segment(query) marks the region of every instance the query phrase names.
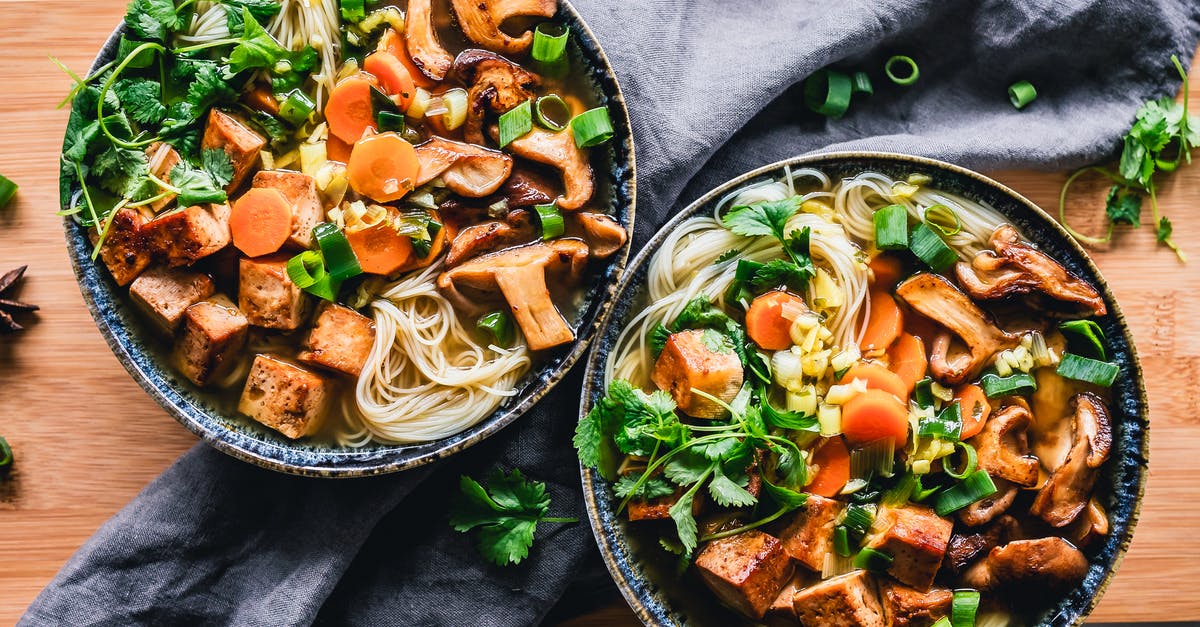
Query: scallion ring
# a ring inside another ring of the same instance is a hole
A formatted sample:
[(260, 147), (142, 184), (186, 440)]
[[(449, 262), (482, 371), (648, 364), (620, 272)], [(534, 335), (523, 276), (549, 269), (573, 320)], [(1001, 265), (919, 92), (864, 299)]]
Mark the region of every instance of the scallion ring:
[(18, 190), (18, 186), (12, 181), (0, 174), (0, 209), (2, 209), (8, 205)]
[(570, 123), (576, 145), (581, 148), (589, 148), (606, 142), (613, 136), (614, 132), (607, 108), (603, 107), (598, 107), (581, 113), (573, 118)]
[(542, 240), (549, 240), (562, 235), (565, 231), (565, 226), (564, 219), (556, 204), (551, 203), (535, 206), (542, 228)]
[(943, 459), (943, 469), (946, 474), (955, 479), (961, 480), (964, 479), (978, 469), (978, 457), (976, 449), (970, 444), (960, 441), (955, 443), (955, 447), (963, 451), (965, 464), (962, 471), (956, 472), (953, 467), (953, 464), (949, 463), (949, 457)]
[(974, 627), (976, 623), (976, 614), (980, 603), (981, 593), (973, 589), (958, 589), (953, 592), (951, 608), (951, 627)]
[(1028, 81), (1022, 80), (1011, 85), (1008, 89), (1008, 95), (1013, 106), (1018, 110), (1022, 109), (1037, 98), (1037, 93), (1036, 88)]
[(534, 60), (543, 63), (556, 63), (564, 58), (570, 28), (564, 25), (551, 23), (541, 23), (535, 29), (531, 55)]
[(873, 95), (873, 86), (869, 75), (865, 72), (860, 71), (854, 73), (852, 76), (852, 92), (856, 94), (861, 93), (868, 95)]
[(289, 278), (298, 288), (305, 289), (311, 287), (327, 276), (323, 258), (319, 251), (309, 250), (298, 254), (290, 258), (287, 264), (287, 271)]
[(525, 100), (515, 107), (500, 115), (498, 123), (499, 129), (499, 142), (501, 149), (513, 141), (532, 131), (532, 108), (529, 100)]
[(358, 275), (363, 272), (356, 255), (344, 233), (335, 223), (322, 223), (313, 228), (313, 235), (317, 242), (324, 260), (324, 268), (334, 282), (339, 282)]
[[(914, 83), (918, 80), (920, 72), (917, 63), (910, 57), (902, 55), (895, 55), (888, 59), (884, 66), (884, 70), (889, 79), (899, 85), (906, 86)], [(904, 76), (898, 76), (895, 71), (895, 66), (898, 64), (908, 65), (908, 73)]]
[(851, 79), (847, 74), (833, 70), (823, 69), (815, 72), (806, 79), (804, 85), (804, 97), (806, 106), (811, 110), (819, 114), (836, 119), (841, 118), (848, 110), (853, 89), (853, 84)]
[(553, 131), (560, 131), (565, 129), (570, 120), (570, 108), (557, 94), (551, 94), (539, 97), (535, 102), (534, 109), (536, 120), (541, 126)]
[(936, 229), (943, 237), (947, 237), (955, 235), (961, 232), (962, 226), (960, 219), (951, 208), (942, 204), (937, 204), (927, 208), (923, 214), (924, 220), (927, 224)]

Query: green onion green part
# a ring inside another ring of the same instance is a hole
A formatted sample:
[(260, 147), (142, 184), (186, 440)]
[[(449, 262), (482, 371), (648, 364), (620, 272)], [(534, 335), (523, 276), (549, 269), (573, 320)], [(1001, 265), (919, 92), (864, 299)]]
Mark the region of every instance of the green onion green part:
[(405, 130), (405, 115), (387, 111), (381, 111), (376, 116), (377, 125), (380, 132), (386, 132), (391, 131), (401, 133)]
[(920, 408), (934, 407), (934, 397), (932, 393), (933, 378), (927, 376), (914, 385), (913, 398)]
[(953, 627), (974, 627), (977, 612), (981, 596), (978, 591), (971, 589), (958, 589), (953, 592), (950, 622)]
[(859, 71), (852, 74), (852, 92), (856, 94), (861, 93), (868, 95), (873, 95), (873, 87), (869, 75), (865, 72)]
[(1104, 361), (1108, 360), (1105, 344), (1106, 338), (1102, 330), (1094, 320), (1073, 320), (1061, 323), (1059, 327), (1067, 336), (1069, 346), (1074, 350), (1083, 347), (1087, 348), (1088, 356)]
[(0, 475), (6, 474), (10, 471), (14, 461), (14, 456), (11, 447), (5, 438), (0, 435)]
[(1082, 381), (1110, 388), (1119, 372), (1119, 367), (1115, 363), (1096, 360), (1070, 353), (1065, 353), (1056, 371), (1062, 377)]
[(918, 426), (918, 436), (933, 437), (940, 439), (954, 441), (959, 439), (961, 435), (963, 423), (962, 423), (960, 403), (956, 401), (941, 410), (933, 419), (928, 418), (920, 420)]
[(962, 471), (955, 471), (952, 464), (949, 461), (949, 457), (943, 459), (943, 470), (949, 476), (955, 479), (962, 480), (973, 473), (978, 469), (978, 455), (976, 449), (971, 444), (959, 441), (955, 443), (955, 447), (961, 449), (964, 454), (964, 466)]
[(912, 252), (935, 272), (944, 271), (956, 262), (958, 258), (957, 253), (946, 244), (939, 235), (932, 230), (927, 224), (922, 222), (917, 224), (912, 230), (910, 236), (909, 247)]
[(952, 627), (951, 621), (949, 617), (943, 616), (936, 621), (931, 627)]
[(873, 572), (884, 572), (890, 567), (894, 560), (894, 558), (886, 553), (870, 548), (864, 548), (854, 557), (853, 564), (855, 567)]
[(874, 513), (871, 508), (861, 505), (851, 504), (846, 509), (843, 518), (842, 525), (849, 530), (860, 536), (865, 534), (870, 528), (874, 520)]
[(365, 4), (365, 0), (340, 0), (339, 4), (341, 17), (348, 22), (353, 23), (357, 23), (366, 18)]
[(947, 205), (938, 204), (929, 207), (924, 211), (923, 218), (925, 223), (945, 237), (953, 236), (961, 232), (962, 225), (960, 219)]
[(1025, 80), (1021, 80), (1011, 85), (1008, 89), (1008, 93), (1010, 101), (1015, 108), (1019, 110), (1023, 108), (1037, 98), (1037, 92), (1034, 86), (1029, 82)]
[(907, 210), (903, 205), (893, 204), (881, 208), (875, 212), (873, 216), (875, 231), (876, 247), (882, 250), (898, 250), (908, 248), (908, 235)]
[(567, 26), (551, 23), (542, 23), (535, 28), (531, 54), (534, 60), (541, 63), (556, 63), (564, 58), (570, 30)]
[(581, 148), (589, 148), (603, 143), (611, 139), (614, 133), (607, 107), (598, 107), (579, 114), (573, 118), (570, 122), (576, 145)]
[(850, 557), (850, 551), (847, 527), (839, 525), (834, 530), (833, 542), (835, 551), (839, 556), (846, 557)]
[(488, 332), (499, 346), (507, 348), (512, 345), (514, 338), (514, 330), (512, 320), (506, 312), (500, 311), (487, 314), (479, 319), (476, 326), (481, 330)]
[(0, 209), (5, 208), (15, 195), (19, 187), (12, 181), (0, 174)]
[(293, 284), (302, 289), (306, 289), (314, 285), (326, 276), (326, 272), (323, 259), (319, 251), (309, 250), (298, 254), (289, 259), (287, 266), (288, 275)]
[(539, 125), (556, 132), (565, 129), (570, 120), (570, 109), (558, 95), (550, 94), (536, 99), (534, 109), (536, 120)]
[(532, 130), (532, 108), (529, 100), (525, 100), (520, 104), (502, 114), (499, 118), (499, 142), (501, 149), (513, 141), (523, 136)]
[(806, 106), (811, 110), (819, 114), (836, 119), (841, 118), (848, 110), (853, 89), (853, 82), (847, 74), (833, 70), (823, 69), (815, 72), (806, 79), (804, 85), (804, 97)]
[(897, 484), (884, 493), (880, 504), (887, 506), (896, 507), (901, 506), (908, 502), (910, 498), (920, 485), (919, 477), (910, 472), (904, 474)]
[[(885, 62), (884, 69), (885, 73), (891, 81), (899, 85), (906, 86), (915, 83), (919, 77), (919, 68), (916, 62), (910, 57), (902, 55), (896, 55), (891, 57)], [(899, 65), (907, 66), (907, 69), (896, 67)], [(897, 69), (903, 72), (903, 75), (897, 74)]]
[(302, 91), (298, 89), (290, 91), (279, 105), (279, 116), (294, 126), (298, 126), (304, 123), (313, 112), (315, 108), (315, 103)]
[(983, 470), (976, 470), (961, 481), (937, 494), (934, 504), (934, 509), (939, 516), (945, 516), (961, 509), (995, 493), (997, 489), (987, 472)]
[(551, 203), (549, 204), (539, 205), (535, 206), (542, 228), (542, 240), (549, 240), (562, 235), (565, 231), (565, 226), (564, 219), (556, 204)]
[(1024, 373), (1015, 373), (1006, 377), (1002, 377), (993, 372), (988, 372), (981, 377), (980, 385), (988, 398), (995, 398), (1008, 395), (1037, 391), (1037, 381), (1031, 375)]
[(334, 282), (339, 283), (349, 278), (362, 274), (362, 269), (352, 248), (343, 232), (335, 223), (322, 223), (313, 228), (313, 234), (323, 257), (325, 270)]

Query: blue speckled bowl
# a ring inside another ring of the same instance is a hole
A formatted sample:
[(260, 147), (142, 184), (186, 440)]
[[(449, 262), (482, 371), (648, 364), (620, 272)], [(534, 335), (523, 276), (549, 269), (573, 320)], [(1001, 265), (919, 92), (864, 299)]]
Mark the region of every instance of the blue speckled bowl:
[[(711, 214), (715, 201), (732, 189), (781, 176), (783, 165), (819, 168), (836, 177), (874, 169), (899, 178), (915, 173), (931, 176), (933, 186), (991, 204), (1045, 251), (1100, 289), (1110, 313), (1099, 321), (1121, 371), (1113, 387), (1113, 452), (1099, 483), (1108, 493), (1107, 507), (1111, 526), (1108, 538), (1087, 548), (1091, 566), (1083, 583), (1032, 620), (1040, 625), (1080, 625), (1098, 602), (1127, 549), (1139, 514), (1147, 476), (1148, 443), (1147, 400), (1142, 374), (1131, 335), (1113, 295), (1090, 258), (1061, 226), (1033, 203), (1000, 183), (967, 169), (931, 159), (888, 153), (848, 152), (805, 156), (766, 166), (736, 178), (707, 193), (666, 224), (637, 255), (617, 291), (617, 304), (609, 314), (587, 362), (581, 416), (604, 394), (604, 363), (626, 321), (638, 312), (650, 258), (668, 233), (690, 217)], [(588, 515), (603, 557), (613, 577), (632, 609), (646, 625), (729, 626), (746, 622), (719, 605), (697, 578), (675, 574), (673, 557), (658, 548), (655, 535), (633, 533), (630, 524), (616, 510), (619, 500), (614, 497), (610, 484), (591, 469), (581, 470)]]
[[(91, 246), (84, 229), (68, 218), (64, 224), (69, 253), (85, 301), (112, 351), (137, 382), (178, 421), (214, 447), (237, 458), (279, 471), (310, 476), (345, 477), (373, 475), (403, 470), (451, 455), (487, 438), (515, 420), (556, 385), (584, 351), (611, 305), (617, 281), (628, 259), (628, 246), (592, 270), (584, 284), (592, 287), (581, 303), (581, 314), (576, 318), (577, 341), (548, 358), (518, 383), (518, 392), (486, 419), (454, 436), (425, 444), (404, 446), (375, 444), (355, 449), (288, 439), (235, 412), (177, 374), (167, 362), (165, 341), (151, 333), (128, 299), (127, 290), (116, 285), (103, 265), (90, 259)], [(609, 167), (598, 168), (599, 190), (607, 199), (605, 210), (632, 232), (635, 212), (635, 161), (631, 129), (624, 98), (608, 61), (594, 35), (568, 1), (560, 0), (557, 19), (570, 26), (574, 36), (569, 50), (574, 68), (584, 68), (600, 104), (608, 107), (616, 135), (600, 157)], [(124, 24), (111, 33), (92, 66), (92, 71), (115, 56)], [(73, 190), (64, 189), (60, 201), (66, 208)]]

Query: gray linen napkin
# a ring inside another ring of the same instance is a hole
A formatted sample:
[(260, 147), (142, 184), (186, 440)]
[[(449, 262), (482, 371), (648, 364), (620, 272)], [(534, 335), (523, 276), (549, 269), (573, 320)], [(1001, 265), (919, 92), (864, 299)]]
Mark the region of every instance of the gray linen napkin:
[[(637, 246), (685, 202), (743, 170), (821, 148), (875, 148), (942, 158), (975, 168), (1014, 166), (1068, 168), (1112, 154), (1140, 102), (1174, 93), (1180, 85), (1167, 60), (1172, 53), (1189, 62), (1200, 34), (1200, 5), (1182, 0), (877, 0), (576, 0), (578, 9), (604, 45), (626, 94), (635, 131), (639, 174)], [(580, 383), (579, 368), (529, 414), (489, 441), (440, 464), (395, 476), (334, 482), (279, 475), (238, 462), (200, 445), (185, 455), (91, 538), (38, 597), (21, 620), (22, 625), (234, 624), (241, 625), (525, 625), (539, 622), (577, 575), (597, 576), (592, 536), (586, 524), (546, 526), (528, 560), (515, 568), (484, 565), (467, 538), (448, 529), (445, 508), (459, 472), (479, 474), (494, 466), (516, 467), (549, 485), (555, 516), (583, 516), (575, 458), (570, 446)], [(814, 70), (833, 63), (871, 71), (877, 91), (840, 120), (827, 120), (803, 109), (797, 85)], [(919, 62), (922, 78), (910, 88), (891, 85), (881, 75), (881, 62), (899, 52)], [(1023, 112), (1007, 102), (1006, 87), (1020, 78), (1034, 82), (1041, 96)]]

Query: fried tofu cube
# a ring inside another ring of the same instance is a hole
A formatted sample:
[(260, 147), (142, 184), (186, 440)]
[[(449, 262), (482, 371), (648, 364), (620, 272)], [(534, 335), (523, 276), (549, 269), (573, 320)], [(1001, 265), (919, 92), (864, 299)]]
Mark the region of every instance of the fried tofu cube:
[(295, 330), (304, 324), (309, 306), (309, 296), (291, 281), (286, 269), (288, 258), (284, 253), (254, 258), (241, 258), (239, 266), (239, 307), (252, 325), (279, 330)]
[[(631, 499), (626, 507), (627, 516), (630, 521), (655, 520), (665, 520), (670, 518), (669, 510), (681, 497), (684, 489), (676, 487), (675, 493), (651, 499)], [(700, 514), (703, 508), (704, 499), (702, 493), (698, 493), (693, 497), (692, 512), (694, 516)]]
[[(152, 251), (146, 239), (144, 231), (144, 219), (140, 213), (131, 208), (121, 208), (113, 216), (99, 254), (101, 259), (118, 285), (124, 286), (130, 283), (149, 266), (152, 260)], [(88, 233), (93, 245), (99, 241), (99, 234), (93, 229)]]
[(130, 286), (129, 292), (133, 301), (151, 320), (158, 328), (170, 334), (177, 328), (187, 308), (211, 296), (215, 290), (213, 282), (207, 275), (182, 269), (155, 267), (143, 272)]
[(693, 393), (693, 389), (699, 390), (728, 403), (736, 396), (743, 383), (743, 370), (741, 362), (727, 338), (714, 330), (689, 330), (671, 334), (655, 365), (652, 379), (659, 388), (670, 393), (681, 411), (691, 417), (712, 419), (724, 416), (726, 412), (719, 404)]
[(801, 624), (807, 626), (836, 627), (883, 627), (887, 624), (870, 574), (865, 571), (857, 571), (825, 580), (797, 592), (793, 598), (794, 611)]
[(214, 297), (197, 303), (187, 308), (184, 313), (181, 333), (176, 343), (175, 355), (180, 371), (197, 386), (205, 386), (211, 381), (229, 371), (246, 344), (248, 325), (246, 318), (226, 296), (218, 294)]
[(292, 439), (311, 435), (320, 429), (333, 394), (330, 382), (322, 376), (302, 367), (267, 354), (260, 354), (255, 357), (238, 405), (238, 411)]
[(833, 548), (833, 537), (837, 519), (843, 507), (841, 503), (832, 499), (810, 494), (804, 506), (796, 511), (788, 525), (779, 535), (786, 553), (812, 571), (820, 572), (823, 568), (826, 556)]
[(202, 149), (221, 149), (227, 154), (233, 167), (234, 175), (225, 189), (230, 192), (238, 188), (245, 178), (258, 163), (261, 150), (268, 144), (263, 137), (232, 116), (214, 108), (210, 112), (201, 143)]
[(309, 249), (313, 243), (313, 228), (324, 220), (325, 215), (322, 203), (313, 177), (299, 172), (279, 170), (256, 172), (252, 182), (253, 187), (275, 189), (283, 194), (292, 207), (292, 231), (287, 242), (296, 248)]
[(322, 307), (297, 359), (304, 364), (322, 367), (356, 377), (360, 374), (373, 345), (375, 337), (375, 325), (373, 320), (347, 307), (327, 302)]
[[(150, 172), (166, 183), (170, 183), (170, 172), (181, 160), (179, 153), (166, 142), (154, 142), (147, 147), (145, 153), (149, 162)], [(175, 200), (176, 194), (169, 193), (162, 198), (151, 203), (149, 207), (156, 214)]]
[(804, 587), (804, 581), (800, 574), (795, 574), (780, 591), (765, 613), (763, 623), (769, 627), (795, 627), (797, 620), (793, 604), (793, 596)]
[(754, 619), (761, 619), (793, 574), (792, 563), (783, 550), (781, 542), (775, 537), (758, 530), (750, 530), (739, 534), (710, 542), (696, 558), (695, 564), (705, 582), (723, 603)]
[(897, 583), (888, 581), (880, 583), (880, 600), (889, 624), (895, 627), (929, 627), (939, 619), (950, 614), (953, 595), (949, 588), (935, 587), (926, 592), (919, 591)]
[(151, 246), (171, 267), (188, 266), (203, 258), (221, 250), (230, 243), (229, 210), (225, 204), (204, 206), (196, 205), (167, 212), (146, 223), (144, 229)]
[(893, 560), (887, 571), (894, 578), (920, 591), (929, 590), (945, 555), (953, 528), (953, 523), (939, 516), (930, 508), (917, 505), (910, 505), (900, 508), (884, 508), (877, 514), (876, 525), (883, 530), (871, 539), (867, 546), (892, 556)]

